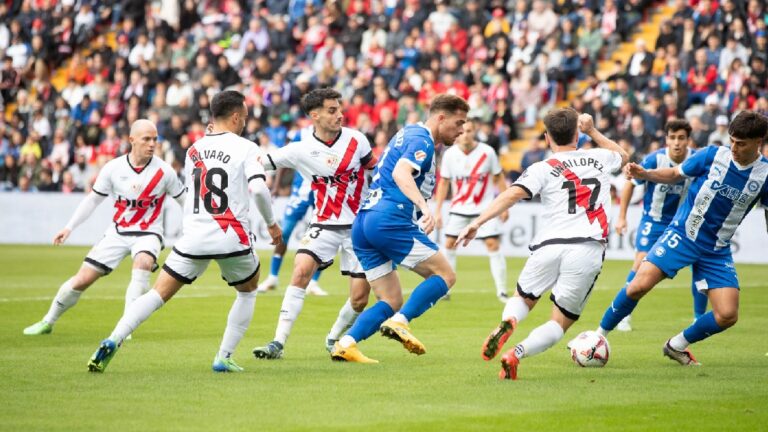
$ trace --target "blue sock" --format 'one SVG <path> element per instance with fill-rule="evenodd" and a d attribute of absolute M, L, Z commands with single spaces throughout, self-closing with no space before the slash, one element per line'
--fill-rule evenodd
<path fill-rule="evenodd" d="M 695 284 L 692 284 L 692 292 L 694 307 L 694 315 L 697 320 L 706 313 L 708 299 L 707 295 L 702 293 L 697 290 Z"/>
<path fill-rule="evenodd" d="M 279 273 L 282 264 L 283 258 L 283 256 L 279 255 L 273 255 L 271 260 L 270 267 L 270 275 L 273 276 L 277 277 Z"/>
<path fill-rule="evenodd" d="M 386 302 L 380 301 L 361 313 L 353 325 L 346 334 L 352 337 L 358 343 L 368 338 L 379 330 L 380 325 L 395 314 L 394 310 Z"/>
<path fill-rule="evenodd" d="M 322 272 L 320 269 L 313 274 L 312 279 L 313 281 L 317 281 L 319 278 Z"/>
<path fill-rule="evenodd" d="M 683 335 L 688 342 L 692 344 L 702 340 L 725 330 L 719 326 L 716 321 L 713 312 L 711 311 L 701 316 L 691 326 L 684 330 Z"/>
<path fill-rule="evenodd" d="M 426 279 L 415 288 L 407 302 L 403 306 L 400 311 L 409 321 L 420 316 L 430 308 L 448 292 L 448 287 L 444 279 L 436 274 Z"/>
<path fill-rule="evenodd" d="M 618 323 L 625 317 L 630 314 L 639 302 L 628 297 L 626 293 L 626 287 L 623 287 L 617 294 L 613 301 L 611 306 L 608 307 L 601 321 L 600 326 L 602 328 L 609 331 L 613 330 Z"/>
<path fill-rule="evenodd" d="M 628 273 L 628 275 L 626 279 L 626 284 L 625 286 L 629 284 L 634 278 L 636 274 L 636 271 L 632 270 Z"/>

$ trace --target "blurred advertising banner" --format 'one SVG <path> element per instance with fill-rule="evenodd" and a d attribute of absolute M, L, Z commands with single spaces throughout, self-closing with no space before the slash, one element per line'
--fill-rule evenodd
<path fill-rule="evenodd" d="M 7 192 L 0 195 L 0 244 L 49 244 L 56 233 L 65 226 L 84 194 L 35 193 L 19 193 Z M 520 203 L 513 208 L 507 221 L 502 225 L 502 250 L 508 256 L 525 257 L 529 255 L 528 245 L 543 223 L 541 215 L 544 207 L 537 203 Z M 747 217 L 741 225 L 732 241 L 735 262 L 746 263 L 768 263 L 768 256 L 765 245 L 768 240 L 764 210 L 756 207 Z M 108 200 L 99 206 L 91 217 L 73 232 L 67 243 L 73 245 L 91 245 L 99 241 L 110 224 L 115 210 L 113 204 Z M 630 206 L 628 214 L 629 233 L 623 237 L 611 232 L 606 258 L 631 260 L 634 256 L 634 239 L 637 226 L 642 210 L 639 205 Z M 181 234 L 182 209 L 172 200 L 167 200 L 165 206 L 165 243 L 168 248 Z M 251 229 L 257 235 L 256 249 L 270 249 L 265 224 L 251 206 Z M 308 214 L 294 231 L 289 242 L 289 249 L 297 249 L 309 219 Z M 475 241 L 466 248 L 459 248 L 459 253 L 469 255 L 486 255 L 486 249 L 482 241 Z M 274 200 L 275 215 L 280 222 L 288 199 L 281 197 Z M 440 245 L 443 241 L 441 231 L 431 235 Z M 618 213 L 618 205 L 613 205 L 612 210 L 612 222 Z M 448 217 L 447 204 L 444 210 L 444 224 Z"/>

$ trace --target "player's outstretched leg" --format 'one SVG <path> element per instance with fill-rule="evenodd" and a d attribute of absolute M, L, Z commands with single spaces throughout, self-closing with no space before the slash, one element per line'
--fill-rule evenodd
<path fill-rule="evenodd" d="M 292 329 L 293 325 L 303 308 L 306 290 L 297 286 L 289 285 L 286 289 L 280 312 L 278 323 L 273 341 L 264 346 L 254 348 L 253 353 L 256 358 L 269 360 L 280 359 L 283 355 L 284 346 Z"/>
<path fill-rule="evenodd" d="M 501 379 L 516 379 L 518 366 L 521 359 L 525 357 L 531 357 L 544 351 L 556 344 L 563 336 L 565 331 L 561 325 L 553 319 L 532 330 L 526 339 L 521 342 L 513 349 L 504 354 L 501 361 L 502 368 L 499 375 Z"/>
<path fill-rule="evenodd" d="M 340 310 L 337 319 L 326 337 L 325 342 L 326 348 L 330 354 L 333 350 L 335 344 L 343 335 L 355 322 L 365 307 L 365 304 L 357 305 L 357 308 L 353 307 L 351 299 L 347 299 L 347 300 Z"/>
<path fill-rule="evenodd" d="M 531 308 L 535 305 L 537 300 L 527 300 L 519 295 L 515 295 L 506 302 L 502 317 L 502 321 L 489 335 L 483 344 L 481 355 L 484 360 L 490 360 L 498 354 L 515 329 L 518 323 L 526 318 Z"/>
<path fill-rule="evenodd" d="M 109 339 L 106 339 L 101 342 L 99 347 L 90 359 L 87 365 L 90 372 L 104 372 L 107 366 L 116 353 L 120 345 Z"/>
<path fill-rule="evenodd" d="M 631 314 L 623 318 L 616 326 L 616 330 L 620 331 L 627 332 L 632 330 L 631 321 Z M 625 284 L 623 288 L 624 290 L 634 278 L 636 271 L 632 269 L 628 274 Z"/>
<path fill-rule="evenodd" d="M 75 305 L 84 291 L 98 279 L 103 276 L 102 272 L 95 269 L 90 264 L 84 263 L 79 270 L 77 274 L 63 283 L 60 287 L 50 306 L 49 310 L 42 320 L 22 330 L 24 335 L 42 335 L 51 333 L 56 322 L 64 313 Z"/>
<path fill-rule="evenodd" d="M 379 301 L 371 307 L 362 312 L 350 329 L 334 346 L 331 356 L 332 360 L 366 363 L 378 363 L 377 361 L 369 358 L 362 354 L 357 347 L 357 343 L 362 341 L 368 338 L 376 332 L 384 322 L 394 314 L 393 308 L 386 301 Z"/>
<path fill-rule="evenodd" d="M 232 355 L 240 341 L 249 327 L 254 311 L 256 296 L 256 281 L 238 286 L 237 296 L 231 308 L 220 348 L 214 360 L 212 367 L 213 371 L 218 372 L 240 372 L 244 370 L 233 361 Z M 257 281 L 258 277 L 253 278 Z"/>

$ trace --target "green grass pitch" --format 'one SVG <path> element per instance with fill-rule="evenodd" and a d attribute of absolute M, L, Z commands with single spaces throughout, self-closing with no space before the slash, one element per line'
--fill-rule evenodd
<path fill-rule="evenodd" d="M 210 370 L 235 292 L 221 281 L 214 263 L 203 277 L 149 319 L 122 348 L 104 374 L 88 374 L 85 363 L 122 314 L 124 291 L 130 276 L 128 260 L 110 276 L 96 283 L 60 321 L 50 336 L 24 337 L 21 329 L 43 317 L 61 282 L 78 269 L 87 247 L 0 246 L 2 269 L 0 284 L 0 431 L 114 430 L 140 431 L 303 430 L 397 431 L 402 430 L 554 430 L 697 430 L 767 430 L 768 416 L 768 286 L 766 266 L 738 265 L 742 288 L 740 320 L 735 328 L 691 348 L 704 366 L 684 369 L 661 355 L 663 341 L 687 326 L 691 319 L 690 275 L 685 270 L 676 280 L 663 283 L 642 302 L 634 314 L 634 332 L 610 334 L 611 359 L 604 369 L 581 369 L 571 362 L 564 345 L 580 331 L 595 328 L 603 311 L 625 279 L 630 262 L 607 262 L 583 317 L 558 345 L 545 353 L 522 361 L 518 381 L 500 382 L 498 361 L 486 362 L 480 358 L 481 343 L 500 318 L 502 306 L 496 298 L 485 258 L 459 257 L 458 281 L 450 301 L 441 303 L 411 325 L 414 332 L 427 346 L 427 354 L 416 358 L 398 344 L 377 335 L 360 345 L 365 354 L 382 362 L 374 366 L 331 362 L 322 341 L 346 297 L 347 282 L 332 268 L 322 276 L 321 285 L 332 294 L 326 298 L 308 297 L 281 361 L 258 361 L 251 356 L 251 348 L 271 340 L 292 260 L 285 260 L 279 292 L 258 296 L 253 322 L 235 357 L 246 373 L 217 375 Z M 510 347 L 547 319 L 552 304 L 545 299 L 520 326 L 509 342 Z M 509 286 L 513 288 L 524 260 L 509 258 Z M 408 273 L 402 281 L 409 291 L 418 280 Z M 269 253 L 262 253 L 263 272 L 267 271 Z"/>

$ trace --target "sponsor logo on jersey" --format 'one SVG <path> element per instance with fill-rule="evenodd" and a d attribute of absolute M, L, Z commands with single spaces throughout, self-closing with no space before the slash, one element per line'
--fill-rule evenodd
<path fill-rule="evenodd" d="M 357 181 L 359 177 L 357 172 L 353 171 L 348 171 L 342 173 L 328 176 L 312 175 L 312 182 L 316 184 L 324 184 L 331 185 L 342 184 L 346 184 Z"/>
<path fill-rule="evenodd" d="M 666 184 L 660 184 L 656 187 L 658 187 L 660 192 L 662 193 L 666 193 L 675 195 L 679 195 L 683 192 L 685 185 L 683 184 L 668 185 Z"/>
<path fill-rule="evenodd" d="M 157 206 L 162 200 L 159 198 L 151 197 L 147 199 L 128 199 L 119 195 L 116 200 L 116 205 L 124 206 L 128 208 L 148 209 Z"/>
<path fill-rule="evenodd" d="M 726 184 L 719 182 L 721 181 L 714 180 L 711 185 L 712 190 L 716 191 L 720 195 L 731 200 L 733 202 L 741 204 L 746 204 L 751 196 L 751 195 L 742 192 L 738 189 Z"/>
<path fill-rule="evenodd" d="M 425 160 L 427 156 L 426 152 L 419 150 L 415 152 L 414 155 L 415 160 L 420 162 Z"/>

